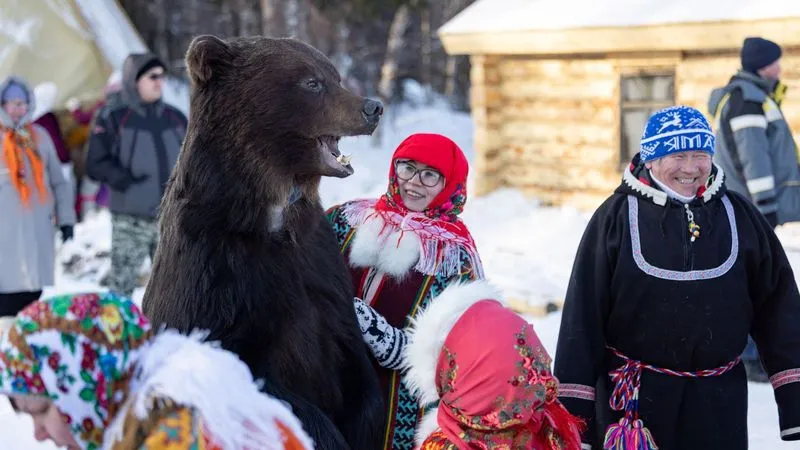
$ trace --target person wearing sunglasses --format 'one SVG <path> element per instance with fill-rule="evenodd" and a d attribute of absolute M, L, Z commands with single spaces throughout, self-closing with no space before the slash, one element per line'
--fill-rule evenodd
<path fill-rule="evenodd" d="M 261 392 L 247 366 L 234 354 L 204 340 L 205 333 L 196 332 L 188 336 L 169 330 L 155 331 L 135 303 L 128 298 L 109 293 L 88 292 L 74 295 L 60 295 L 35 301 L 11 320 L 0 325 L 0 397 L 7 397 L 16 413 L 31 416 L 34 438 L 39 441 L 50 441 L 69 450 L 183 450 L 196 449 L 219 450 L 312 450 L 313 444 L 298 420 L 284 403 Z"/>
<path fill-rule="evenodd" d="M 418 311 L 428 306 L 448 285 L 483 278 L 482 266 L 476 246 L 468 229 L 459 217 L 467 200 L 466 186 L 468 171 L 468 162 L 461 149 L 450 139 L 438 134 L 413 134 L 404 140 L 394 152 L 389 170 L 389 184 L 387 192 L 378 199 L 361 199 L 334 206 L 327 213 L 351 272 L 355 295 L 354 304 L 363 336 L 376 360 L 376 369 L 386 396 L 387 420 L 383 449 L 412 449 L 414 444 L 414 433 L 422 408 L 403 381 L 400 369 L 406 341 L 404 329 L 409 326 Z"/>
<path fill-rule="evenodd" d="M 165 77 L 165 64 L 153 54 L 130 54 L 123 64 L 121 102 L 114 106 L 109 105 L 98 112 L 89 141 L 85 164 L 86 175 L 92 180 L 109 185 L 109 209 L 112 215 L 111 269 L 107 285 L 112 290 L 130 297 L 137 285 L 138 269 L 147 256 L 153 257 L 158 240 L 157 211 L 169 177 L 177 160 L 187 127 L 187 120 L 182 112 L 161 100 Z"/>

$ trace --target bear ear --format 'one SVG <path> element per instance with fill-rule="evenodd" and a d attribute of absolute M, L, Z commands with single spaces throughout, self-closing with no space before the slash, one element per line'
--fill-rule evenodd
<path fill-rule="evenodd" d="M 209 35 L 202 35 L 193 39 L 187 51 L 185 60 L 189 77 L 193 84 L 198 85 L 202 85 L 206 83 L 221 69 L 230 65 L 234 54 L 233 50 L 228 43 L 215 36 Z"/>

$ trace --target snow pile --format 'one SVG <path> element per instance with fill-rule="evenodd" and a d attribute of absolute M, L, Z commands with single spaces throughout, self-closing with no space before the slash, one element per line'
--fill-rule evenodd
<path fill-rule="evenodd" d="M 608 0 L 601 2 L 594 0 L 563 0 L 555 2 L 548 0 L 478 0 L 438 30 L 446 34 L 454 34 L 499 31 L 549 30 L 600 27 L 638 26 L 692 22 L 756 20 L 762 19 L 800 17 L 800 2 L 781 0 L 707 0 L 699 2 L 694 0 L 675 0 L 668 2 L 649 0 Z"/>
<path fill-rule="evenodd" d="M 526 198 L 516 190 L 499 190 L 489 195 L 469 201 L 463 218 L 473 234 L 484 265 L 487 278 L 499 286 L 507 297 L 530 306 L 562 303 L 579 241 L 591 214 L 567 207 L 561 208 L 542 207 L 535 201 Z"/>

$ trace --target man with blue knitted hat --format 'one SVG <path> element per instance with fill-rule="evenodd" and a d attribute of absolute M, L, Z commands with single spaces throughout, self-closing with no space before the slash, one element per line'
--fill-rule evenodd
<path fill-rule="evenodd" d="M 746 197 L 726 189 L 727 173 L 714 163 L 716 139 L 707 119 L 697 109 L 677 105 L 657 112 L 650 117 L 641 138 L 640 151 L 623 174 L 621 185 L 595 212 L 585 231 L 577 253 L 566 296 L 555 361 L 555 375 L 560 381 L 559 398 L 571 413 L 586 420 L 588 427 L 583 436 L 584 448 L 615 450 L 633 449 L 644 450 L 747 449 L 747 378 L 739 356 L 750 333 L 758 344 L 775 392 L 782 440 L 800 440 L 800 332 L 795 323 L 800 314 L 800 296 L 790 264 L 770 224 Z"/>

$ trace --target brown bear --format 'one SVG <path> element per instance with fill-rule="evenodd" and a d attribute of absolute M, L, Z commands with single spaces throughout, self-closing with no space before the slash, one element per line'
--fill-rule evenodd
<path fill-rule="evenodd" d="M 264 383 L 264 390 L 288 402 L 320 449 L 379 449 L 384 421 L 380 388 L 354 314 L 352 284 L 332 229 L 323 214 L 318 191 L 321 176 L 347 177 L 354 171 L 338 148 L 339 137 L 372 134 L 382 114 L 382 104 L 350 93 L 342 87 L 339 73 L 325 56 L 312 47 L 296 40 L 253 37 L 222 40 L 212 36 L 199 36 L 191 43 L 185 59 L 192 86 L 189 123 L 183 147 L 161 204 L 160 237 L 143 304 L 144 313 L 155 323 L 187 333 L 194 329 L 209 330 L 209 338 L 237 354 Z"/>

